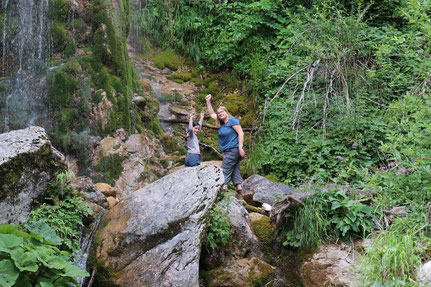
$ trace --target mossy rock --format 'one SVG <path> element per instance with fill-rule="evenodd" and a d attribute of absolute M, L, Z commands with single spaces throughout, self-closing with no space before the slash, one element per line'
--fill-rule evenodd
<path fill-rule="evenodd" d="M 189 72 L 182 72 L 173 75 L 167 78 L 177 83 L 181 84 L 185 82 L 190 81 L 191 77 L 191 73 Z"/>
<path fill-rule="evenodd" d="M 61 22 L 54 22 L 51 27 L 51 29 L 50 33 L 52 38 L 54 51 L 62 51 L 64 48 L 66 44 L 67 40 L 67 36 L 65 27 L 65 23 Z"/>
<path fill-rule="evenodd" d="M 82 73 L 82 69 L 81 65 L 77 59 L 75 58 L 71 58 L 62 66 L 57 70 L 59 71 L 67 73 L 71 75 L 79 75 Z"/>
<path fill-rule="evenodd" d="M 252 229 L 255 234 L 258 238 L 267 256 L 268 255 L 271 259 L 272 255 L 273 233 L 273 228 L 270 223 L 270 219 L 269 217 L 260 215 L 260 219 L 255 220 L 251 220 L 251 223 Z"/>
<path fill-rule="evenodd" d="M 275 270 L 269 265 L 263 262 L 262 262 L 255 258 L 256 259 L 253 259 L 252 267 L 251 269 L 258 272 L 251 272 L 250 274 L 250 278 L 254 287 L 259 287 L 272 286 L 267 284 L 273 281 L 275 277 Z"/>
<path fill-rule="evenodd" d="M 180 64 L 180 60 L 174 53 L 168 52 L 163 52 L 156 55 L 153 61 L 155 66 L 160 69 L 168 68 L 171 70 L 175 71 L 179 68 Z"/>

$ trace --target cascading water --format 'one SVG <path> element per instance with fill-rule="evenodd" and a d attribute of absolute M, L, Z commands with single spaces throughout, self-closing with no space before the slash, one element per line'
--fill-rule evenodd
<path fill-rule="evenodd" d="M 100 213 L 96 218 L 93 223 L 92 222 L 91 228 L 88 233 L 85 233 L 81 231 L 81 236 L 79 242 L 79 250 L 80 250 L 76 256 L 76 263 L 75 265 L 86 271 L 88 257 L 89 255 L 94 236 L 99 225 L 101 220 L 103 217 L 105 213 L 104 212 L 100 212 Z M 84 277 L 79 277 L 75 279 L 79 282 L 79 286 L 83 286 L 85 282 L 87 279 Z"/>
<path fill-rule="evenodd" d="M 2 38 L 0 82 L 0 132 L 31 126 L 46 111 L 46 86 L 47 64 L 50 57 L 50 47 L 48 39 L 48 33 L 50 26 L 48 19 L 48 10 L 49 0 L 3 0 L 0 13 L 3 18 L 2 25 Z"/>

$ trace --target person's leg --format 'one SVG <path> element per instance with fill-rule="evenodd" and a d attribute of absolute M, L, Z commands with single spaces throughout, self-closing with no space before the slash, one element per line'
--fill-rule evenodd
<path fill-rule="evenodd" d="M 185 160 L 185 167 L 192 167 L 192 161 L 191 163 L 192 159 L 191 156 L 192 156 L 191 154 L 187 154 Z"/>
<path fill-rule="evenodd" d="M 232 176 L 232 180 L 234 184 L 235 185 L 238 192 L 241 193 L 242 191 L 242 185 L 241 185 L 243 180 L 240 173 L 240 156 L 239 156 L 238 160 L 233 169 Z"/>
<path fill-rule="evenodd" d="M 233 171 L 236 161 L 235 149 L 233 150 L 225 151 L 221 168 L 222 168 L 223 173 L 224 177 L 224 182 L 223 189 L 226 191 L 231 180 Z"/>

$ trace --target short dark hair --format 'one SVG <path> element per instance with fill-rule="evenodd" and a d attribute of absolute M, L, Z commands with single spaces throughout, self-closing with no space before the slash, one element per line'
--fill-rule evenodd
<path fill-rule="evenodd" d="M 195 122 L 193 122 L 193 127 L 198 126 L 200 127 L 199 123 Z"/>

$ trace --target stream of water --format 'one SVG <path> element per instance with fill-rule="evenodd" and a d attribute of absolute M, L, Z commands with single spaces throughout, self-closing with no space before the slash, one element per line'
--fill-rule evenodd
<path fill-rule="evenodd" d="M 0 117 L 2 121 L 0 125 L 0 132 L 23 128 L 34 124 L 36 120 L 45 114 L 46 108 L 46 86 L 47 64 L 51 54 L 48 33 L 50 26 L 48 18 L 48 0 L 5 0 L 1 8 L 3 13 L 2 48 L 2 66 L 0 74 L 1 83 L 6 87 L 0 97 Z"/>

